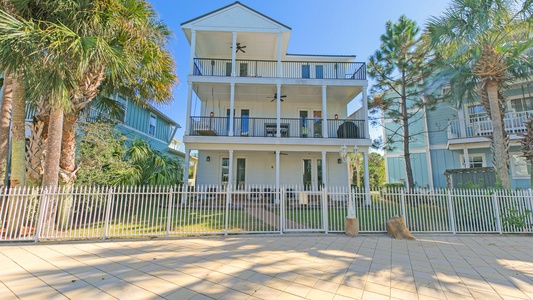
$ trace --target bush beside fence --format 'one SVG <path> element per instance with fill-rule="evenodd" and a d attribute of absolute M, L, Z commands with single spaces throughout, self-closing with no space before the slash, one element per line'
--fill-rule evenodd
<path fill-rule="evenodd" d="M 386 221 L 394 215 L 403 215 L 411 232 L 446 233 L 530 233 L 533 229 L 533 195 L 530 190 L 436 189 L 416 189 L 410 190 L 395 188 L 364 190 L 345 187 L 328 187 L 315 190 L 301 186 L 280 186 L 255 185 L 232 187 L 210 185 L 191 187 L 178 186 L 124 187 L 61 187 L 50 189 L 35 187 L 20 187 L 0 190 L 0 241 L 96 239 L 144 237 L 160 237 L 251 233 L 318 232 L 345 232 L 344 224 L 350 204 L 355 207 L 355 213 L 362 233 L 384 233 Z"/>

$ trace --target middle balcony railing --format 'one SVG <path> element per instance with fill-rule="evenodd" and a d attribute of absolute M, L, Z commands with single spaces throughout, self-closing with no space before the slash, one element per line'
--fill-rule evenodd
<path fill-rule="evenodd" d="M 242 137 L 277 137 L 278 127 L 276 118 L 253 118 L 245 116 L 234 118 L 233 127 L 233 136 Z M 326 136 L 323 133 L 322 119 L 280 118 L 280 136 L 284 138 L 322 138 Z M 191 116 L 191 127 L 189 131 L 189 135 L 196 136 L 230 136 L 230 117 Z M 327 119 L 328 138 L 359 139 L 365 138 L 365 133 L 364 120 L 336 119 Z"/>

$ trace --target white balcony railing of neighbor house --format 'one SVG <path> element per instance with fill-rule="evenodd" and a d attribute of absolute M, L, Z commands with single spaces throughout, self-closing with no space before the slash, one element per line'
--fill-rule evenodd
<path fill-rule="evenodd" d="M 111 116 L 93 107 L 90 107 L 84 111 L 78 121 L 85 121 L 91 123 L 99 121 L 103 122 L 118 123 L 124 123 L 124 116 L 117 118 Z M 27 104 L 25 110 L 25 122 L 32 122 L 34 117 L 37 113 L 36 109 L 33 105 Z"/>
<path fill-rule="evenodd" d="M 250 137 L 276 137 L 277 131 L 277 118 L 235 117 L 233 136 Z M 323 132 L 322 119 L 280 118 L 280 131 L 281 137 L 296 138 L 320 138 L 324 137 Z M 228 117 L 215 117 L 193 116 L 191 119 L 191 127 L 188 135 L 219 136 L 229 136 L 229 128 L 230 126 Z M 364 120 L 336 119 L 327 119 L 328 135 L 329 138 L 346 138 L 361 139 L 365 137 L 365 129 Z"/>
<path fill-rule="evenodd" d="M 477 120 L 453 120 L 449 122 L 448 131 L 448 139 L 485 136 L 491 136 L 493 131 L 492 122 L 490 119 L 484 118 Z M 505 114 L 504 119 L 504 123 L 505 131 L 509 134 L 522 133 L 526 131 L 525 122 L 533 115 L 533 111 L 525 111 L 521 112 L 510 112 Z"/>
<path fill-rule="evenodd" d="M 366 64 L 362 62 L 311 62 L 289 61 L 281 61 L 281 78 L 338 79 L 366 80 Z M 236 60 L 236 76 L 245 77 L 261 77 L 274 78 L 278 76 L 277 67 L 277 61 L 259 60 Z M 230 59 L 194 58 L 194 71 L 193 75 L 200 76 L 231 76 L 232 60 Z"/>
<path fill-rule="evenodd" d="M 366 233 L 385 233 L 387 220 L 396 215 L 402 215 L 409 230 L 418 233 L 533 233 L 533 195 L 530 190 L 459 189 L 376 189 L 368 190 L 338 186 L 329 186 L 318 189 L 294 185 L 284 185 L 277 188 L 271 185 L 223 186 L 210 184 L 209 186 L 79 187 L 63 186 L 51 189 L 39 187 L 17 187 L 0 189 L 0 241 L 31 241 L 121 238 L 144 238 L 254 233 L 312 232 L 339 233 L 345 232 L 345 218 L 350 208 L 359 222 L 359 231 Z"/>

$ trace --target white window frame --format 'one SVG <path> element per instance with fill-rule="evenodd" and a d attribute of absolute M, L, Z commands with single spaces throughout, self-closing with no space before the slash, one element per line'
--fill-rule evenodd
<path fill-rule="evenodd" d="M 482 167 L 486 167 L 486 158 L 485 153 L 474 153 L 470 154 L 469 152 L 468 156 L 470 163 L 471 169 L 472 167 L 472 163 L 471 158 L 476 157 L 481 157 L 482 159 Z M 460 156 L 462 169 L 463 168 L 466 168 L 466 162 L 465 164 L 464 154 L 461 154 Z"/>
<path fill-rule="evenodd" d="M 148 134 L 155 137 L 156 136 L 157 124 L 157 115 L 150 113 L 149 123 Z M 150 130 L 152 126 L 152 119 L 154 119 L 155 120 L 153 133 L 150 132 Z"/>
<path fill-rule="evenodd" d="M 512 178 L 515 179 L 530 179 L 531 175 L 529 174 L 526 176 L 517 174 L 517 166 L 515 158 L 515 156 L 518 156 L 524 159 L 526 158 L 522 157 L 523 154 L 519 152 L 511 152 L 510 154 L 511 170 Z M 526 159 L 526 169 L 529 164 Z M 531 172 L 531 168 L 528 168 L 529 172 Z"/>

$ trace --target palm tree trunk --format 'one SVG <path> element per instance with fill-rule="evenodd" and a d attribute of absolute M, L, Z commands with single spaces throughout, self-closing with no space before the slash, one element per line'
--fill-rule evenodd
<path fill-rule="evenodd" d="M 61 150 L 60 167 L 64 173 L 61 177 L 63 182 L 69 184 L 73 184 L 76 178 L 74 173 L 75 169 L 75 154 L 76 150 L 75 131 L 75 126 L 77 119 L 77 113 L 73 112 L 65 114 L 63 126 L 62 131 Z"/>
<path fill-rule="evenodd" d="M 509 155 L 507 147 L 505 131 L 499 102 L 498 91 L 499 87 L 498 82 L 491 80 L 486 83 L 487 92 L 490 109 L 490 113 L 493 129 L 492 141 L 491 142 L 492 158 L 493 164 L 495 168 L 497 180 L 503 189 L 510 189 L 511 187 L 509 165 Z"/>
<path fill-rule="evenodd" d="M 11 177 L 10 184 L 13 186 L 24 186 L 26 182 L 26 176 L 25 143 L 25 110 L 26 104 L 24 94 L 25 91 L 23 82 L 13 77 L 13 91 L 12 124 L 12 135 L 11 158 Z"/>
<path fill-rule="evenodd" d="M 43 174 L 43 180 L 42 184 L 44 187 L 57 186 L 59 181 L 59 165 L 61 152 L 62 129 L 63 125 L 64 111 L 62 107 L 52 107 L 50 111 L 50 118 L 48 128 L 48 141 L 46 147 L 46 151 L 45 164 Z"/>
<path fill-rule="evenodd" d="M 11 115 L 12 105 L 12 77 L 9 73 L 4 76 L 4 86 L 2 94 L 2 101 L 0 109 L 0 186 L 7 185 L 7 172 L 8 174 L 7 165 L 8 161 L 7 159 L 9 151 L 9 143 Z"/>

